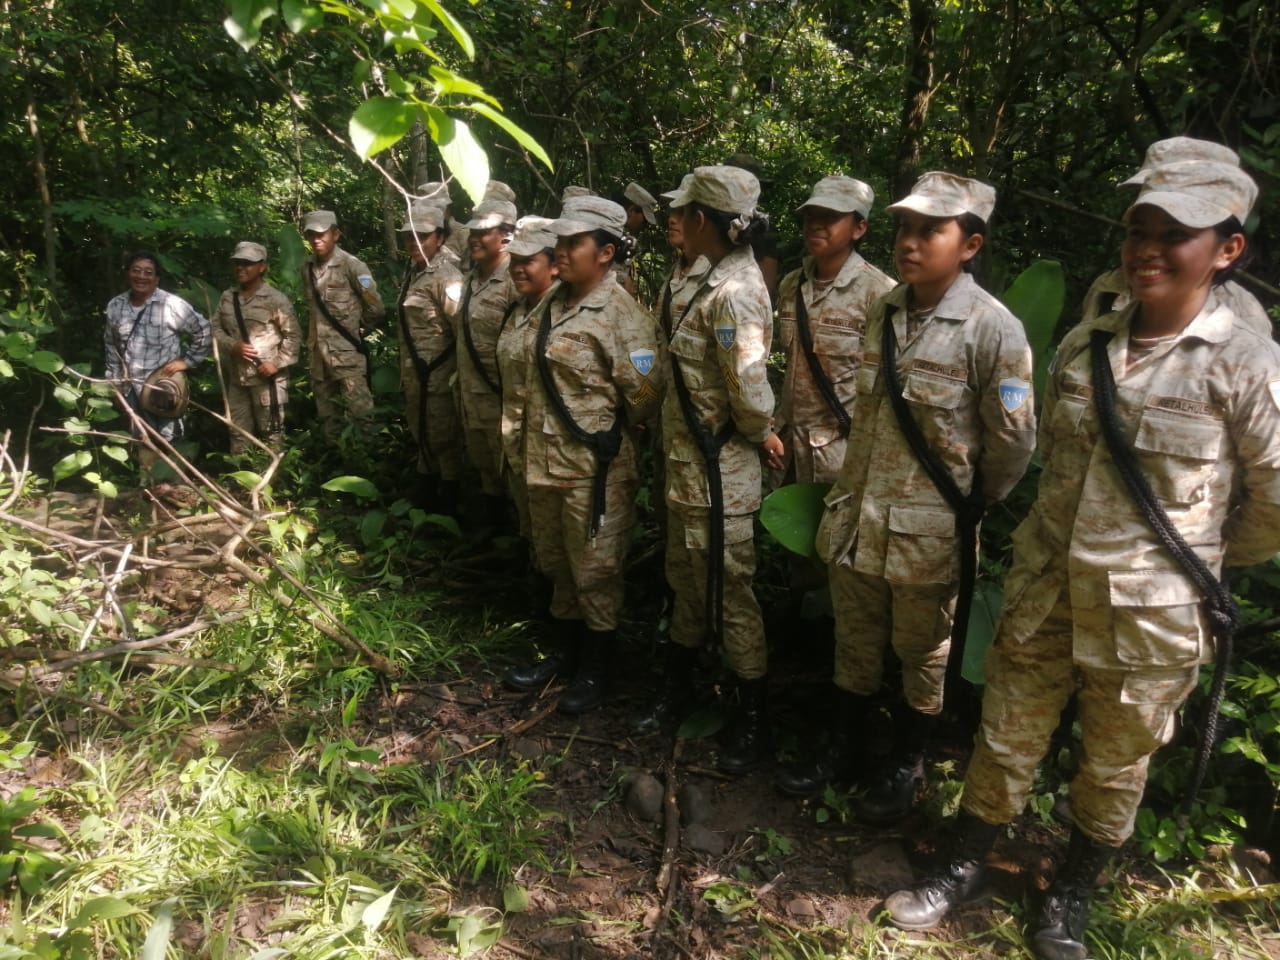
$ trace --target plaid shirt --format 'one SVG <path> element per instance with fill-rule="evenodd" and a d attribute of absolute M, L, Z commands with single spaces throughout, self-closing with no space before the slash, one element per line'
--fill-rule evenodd
<path fill-rule="evenodd" d="M 107 304 L 105 337 L 106 377 L 112 380 L 128 379 L 136 391 L 152 372 L 180 356 L 193 369 L 205 360 L 212 344 L 210 322 L 182 298 L 157 289 L 142 308 L 134 307 L 127 292 L 116 296 Z M 182 342 L 184 337 L 188 344 L 184 353 Z"/>

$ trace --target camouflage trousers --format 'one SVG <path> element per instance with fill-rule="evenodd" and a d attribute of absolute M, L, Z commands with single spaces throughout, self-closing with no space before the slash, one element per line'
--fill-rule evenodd
<path fill-rule="evenodd" d="M 460 415 L 455 394 L 451 389 L 434 390 L 436 374 L 432 374 L 431 384 L 433 388 L 428 390 L 425 406 L 425 433 L 422 418 L 421 386 L 411 366 L 408 371 L 402 370 L 402 386 L 406 407 L 406 419 L 417 450 L 416 470 L 419 474 L 435 476 L 448 481 L 459 480 L 463 455 L 463 443 Z"/>
<path fill-rule="evenodd" d="M 767 673 L 767 650 L 760 608 L 752 588 L 756 567 L 753 515 L 725 517 L 723 592 L 724 649 L 731 668 L 741 679 L 759 679 Z M 668 503 L 665 565 L 666 577 L 675 598 L 670 627 L 670 639 L 681 646 L 696 648 L 704 643 L 712 626 L 706 623 L 706 606 L 710 512 Z"/>
<path fill-rule="evenodd" d="M 351 358 L 343 357 L 342 366 L 331 365 L 316 351 L 311 354 L 311 372 L 317 412 L 326 440 L 333 444 L 337 443 L 348 422 L 366 423 L 370 419 L 373 408 L 373 400 L 366 377 L 366 359 L 353 351 Z"/>
<path fill-rule="evenodd" d="M 539 571 L 554 582 L 550 613 L 555 619 L 570 620 L 581 619 L 590 631 L 616 630 L 623 605 L 625 561 L 634 534 L 636 481 L 609 483 L 606 488 L 605 521 L 596 536 L 591 538 L 592 487 L 589 481 L 570 487 L 528 486 L 529 519 L 533 535 L 533 551 Z"/>
<path fill-rule="evenodd" d="M 230 432 L 230 452 L 234 454 L 243 453 L 253 447 L 246 434 L 257 438 L 277 449 L 283 440 L 288 384 L 286 377 L 272 381 L 246 385 L 228 384 L 224 387 L 230 419 L 233 426 Z M 273 390 L 277 400 L 277 416 L 273 424 L 271 398 Z"/>
<path fill-rule="evenodd" d="M 504 465 L 504 474 L 508 492 L 515 506 L 517 516 L 519 533 L 531 546 L 531 556 L 536 557 L 536 553 L 532 552 L 533 534 L 529 500 L 529 491 L 524 474 L 515 471 L 508 465 Z M 541 569 L 535 561 L 534 565 L 536 569 Z"/>
<path fill-rule="evenodd" d="M 505 457 L 501 434 L 501 403 L 499 397 L 491 393 L 475 391 L 469 392 L 461 393 L 461 413 L 467 457 L 479 475 L 483 494 L 491 496 L 500 496 L 505 492 L 506 486 L 502 478 L 502 467 Z"/>
<path fill-rule="evenodd" d="M 1117 847 L 1131 835 L 1147 779 L 1149 757 L 1173 736 L 1178 709 L 1196 685 L 1199 666 L 1098 668 L 1073 662 L 1073 621 L 1066 590 L 1035 635 L 1022 642 L 1009 641 L 1002 630 L 987 655 L 981 726 L 966 776 L 962 807 L 990 824 L 1007 823 L 1022 813 L 1037 767 L 1046 753 L 1062 712 L 1072 694 L 1078 694 L 1078 714 L 1082 737 L 1079 768 L 1070 788 L 1073 817 L 1083 833 L 1102 843 Z"/>
<path fill-rule="evenodd" d="M 858 572 L 846 563 L 831 563 L 828 568 L 835 623 L 835 647 L 834 684 L 860 696 L 878 692 L 882 679 L 885 648 L 890 645 L 902 663 L 903 698 L 912 709 L 931 716 L 942 712 L 943 690 L 957 590 L 956 583 L 908 584 L 893 583 L 878 576 Z"/>

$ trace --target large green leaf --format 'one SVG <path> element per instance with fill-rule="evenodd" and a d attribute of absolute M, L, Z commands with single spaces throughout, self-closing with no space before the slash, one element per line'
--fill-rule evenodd
<path fill-rule="evenodd" d="M 178 901 L 176 897 L 165 900 L 157 912 L 145 938 L 140 955 L 140 960 L 165 960 L 174 922 L 173 914 Z"/>
<path fill-rule="evenodd" d="M 464 105 L 490 120 L 506 132 L 522 146 L 537 158 L 549 169 L 555 169 L 549 156 L 542 147 L 534 138 L 497 109 L 489 104 L 481 101 L 476 101 Z"/>
<path fill-rule="evenodd" d="M 226 31 L 246 52 L 258 43 L 261 37 L 261 25 L 277 11 L 277 0 L 230 0 L 229 15 L 222 23 Z"/>
<path fill-rule="evenodd" d="M 322 485 L 322 489 L 327 491 L 349 493 L 361 499 L 373 500 L 378 497 L 378 489 L 371 481 L 358 476 L 346 475 L 333 478 Z"/>
<path fill-rule="evenodd" d="M 359 156 L 367 159 L 395 144 L 410 132 L 418 115 L 417 107 L 397 97 L 375 97 L 367 100 L 358 107 L 349 122 L 348 131 L 351 141 Z"/>
<path fill-rule="evenodd" d="M 783 486 L 764 499 L 760 515 L 761 523 L 786 549 L 805 557 L 815 557 L 814 540 L 825 508 L 823 500 L 831 485 L 824 483 L 799 483 Z"/>
<path fill-rule="evenodd" d="M 994 639 L 1002 605 L 1003 595 L 1001 584 L 991 580 L 979 580 L 976 584 L 966 634 L 966 639 L 961 676 L 978 686 L 985 684 L 985 655 Z"/>
<path fill-rule="evenodd" d="M 1019 275 L 1000 298 L 1004 303 L 1023 323 L 1032 351 L 1034 363 L 1034 387 L 1037 399 L 1043 396 L 1048 367 L 1051 357 L 1050 344 L 1065 303 L 1065 279 L 1062 264 L 1052 260 L 1037 260 Z"/>
<path fill-rule="evenodd" d="M 427 106 L 425 110 L 430 132 L 440 151 L 442 158 L 454 176 L 473 201 L 478 204 L 482 200 L 489 177 L 489 162 L 485 151 L 476 140 L 467 124 L 450 116 L 437 107 Z"/>

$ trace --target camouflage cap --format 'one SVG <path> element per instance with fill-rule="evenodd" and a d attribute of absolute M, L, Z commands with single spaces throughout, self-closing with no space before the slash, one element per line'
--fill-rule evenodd
<path fill-rule="evenodd" d="M 516 202 L 516 196 L 515 192 L 509 185 L 504 182 L 496 180 L 489 180 L 486 185 L 485 191 L 482 200 L 499 200 L 508 202 L 514 205 Z"/>
<path fill-rule="evenodd" d="M 1258 189 L 1252 178 L 1236 165 L 1195 160 L 1164 164 L 1151 171 L 1143 183 L 1139 195 L 1126 213 L 1126 219 L 1136 206 L 1149 205 L 1157 207 L 1185 226 L 1195 229 L 1213 227 L 1233 217 L 1243 224 L 1256 200 Z"/>
<path fill-rule="evenodd" d="M 624 196 L 642 211 L 646 221 L 651 225 L 657 225 L 657 218 L 656 214 L 659 208 L 658 201 L 646 190 L 636 182 L 632 181 L 624 188 Z"/>
<path fill-rule="evenodd" d="M 667 201 L 667 206 L 673 206 L 672 201 L 688 188 L 689 190 L 689 184 L 694 182 L 694 174 L 686 173 L 680 180 L 680 185 L 674 189 L 670 189 L 665 193 L 660 193 L 660 197 Z"/>
<path fill-rule="evenodd" d="M 230 257 L 231 261 L 263 262 L 267 261 L 267 252 L 264 246 L 255 242 L 243 241 L 237 244 Z"/>
<path fill-rule="evenodd" d="M 416 192 L 420 195 L 420 199 L 442 204 L 447 207 L 452 203 L 447 183 L 440 181 L 431 181 L 417 185 Z"/>
<path fill-rule="evenodd" d="M 977 180 L 939 171 L 932 171 L 924 174 L 913 186 L 909 195 L 887 207 L 888 212 L 911 211 L 933 218 L 952 218 L 968 213 L 977 217 L 985 223 L 989 220 L 996 202 L 996 193 L 993 187 Z"/>
<path fill-rule="evenodd" d="M 438 201 L 430 200 L 419 200 L 411 204 L 407 217 L 399 228 L 397 232 L 410 232 L 422 234 L 432 233 L 443 228 L 446 222 L 445 208 Z"/>
<path fill-rule="evenodd" d="M 797 209 L 798 213 L 811 206 L 834 211 L 840 213 L 857 213 L 864 219 L 868 219 L 874 200 L 874 192 L 869 185 L 854 178 L 838 174 L 823 177 L 814 187 L 811 196 Z"/>
<path fill-rule="evenodd" d="M 479 204 L 473 212 L 472 217 L 464 226 L 469 230 L 485 230 L 505 225 L 513 230 L 518 217 L 515 205 L 509 201 L 493 199 L 486 199 Z"/>
<path fill-rule="evenodd" d="M 333 211 L 325 210 L 314 210 L 305 214 L 302 220 L 302 233 L 313 232 L 323 233 L 338 226 L 337 216 Z"/>
<path fill-rule="evenodd" d="M 671 198 L 671 207 L 680 207 L 696 202 L 714 210 L 744 216 L 753 215 L 759 198 L 760 186 L 755 175 L 740 167 L 725 165 L 697 167 L 691 176 Z"/>
<path fill-rule="evenodd" d="M 556 245 L 557 238 L 553 228 L 555 220 L 538 216 L 525 216 L 518 221 L 514 236 L 506 248 L 512 256 L 525 257 L 532 256 Z"/>
<path fill-rule="evenodd" d="M 1142 165 L 1134 175 L 1121 182 L 1119 186 L 1141 186 L 1155 168 L 1164 164 L 1197 160 L 1239 166 L 1239 158 L 1233 150 L 1216 142 L 1180 136 L 1155 141 L 1147 148 Z"/>
<path fill-rule="evenodd" d="M 560 199 L 562 204 L 573 198 L 593 195 L 592 191 L 587 187 L 576 184 L 568 184 L 562 191 Z"/>
<path fill-rule="evenodd" d="M 564 204 L 560 217 L 554 221 L 551 228 L 557 237 L 565 237 L 597 230 L 604 230 L 613 235 L 621 237 L 625 231 L 626 223 L 626 212 L 620 205 L 604 198 L 593 196 L 572 198 Z"/>

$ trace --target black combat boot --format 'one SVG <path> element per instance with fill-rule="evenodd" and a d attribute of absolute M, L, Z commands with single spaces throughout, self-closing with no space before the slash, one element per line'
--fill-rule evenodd
<path fill-rule="evenodd" d="M 1000 829 L 1000 825 L 991 825 L 968 813 L 961 812 L 955 824 L 958 834 L 951 860 L 907 889 L 893 893 L 885 900 L 884 907 L 892 923 L 899 928 L 913 931 L 929 929 L 938 924 L 952 907 L 981 899 L 985 892 L 987 875 L 984 860 L 994 843 Z"/>
<path fill-rule="evenodd" d="M 835 686 L 834 713 L 826 738 L 810 756 L 788 766 L 779 773 L 775 782 L 780 792 L 793 796 L 812 796 L 820 793 L 830 783 L 850 783 L 857 777 L 860 762 L 865 755 L 865 720 L 867 716 L 867 698 Z"/>
<path fill-rule="evenodd" d="M 560 698 L 558 708 L 561 713 L 576 715 L 586 712 L 600 705 L 604 700 L 608 692 L 611 669 L 616 647 L 616 631 L 594 631 L 586 629 L 582 645 L 582 651 L 577 672 Z"/>
<path fill-rule="evenodd" d="M 750 680 L 739 678 L 737 686 L 739 701 L 737 711 L 724 735 L 717 762 L 717 769 L 724 773 L 738 775 L 755 769 L 769 758 L 771 743 L 767 714 L 767 677 Z"/>
<path fill-rule="evenodd" d="M 697 648 L 686 647 L 673 642 L 665 643 L 663 675 L 660 688 L 656 696 L 640 708 L 630 719 L 630 726 L 634 733 L 641 735 L 655 733 L 682 720 L 687 711 L 691 710 L 696 700 L 696 681 L 699 653 Z"/>
<path fill-rule="evenodd" d="M 915 794 L 924 781 L 924 757 L 925 747 L 936 718 L 908 708 L 902 717 L 897 746 L 886 767 L 879 772 L 869 786 L 866 794 L 854 800 L 852 810 L 859 822 L 875 826 L 888 826 L 906 817 L 914 807 Z"/>
<path fill-rule="evenodd" d="M 554 678 L 571 675 L 577 668 L 582 642 L 583 621 L 550 618 L 548 622 L 546 636 L 543 642 L 544 657 L 510 669 L 504 674 L 503 681 L 510 688 L 521 691 L 539 690 Z"/>
<path fill-rule="evenodd" d="M 1091 897 L 1099 876 L 1118 849 L 1093 840 L 1077 827 L 1072 828 L 1066 859 L 1044 897 L 1034 922 L 1031 944 L 1033 954 L 1041 960 L 1083 960 L 1088 955 L 1083 940 L 1089 917 Z"/>

